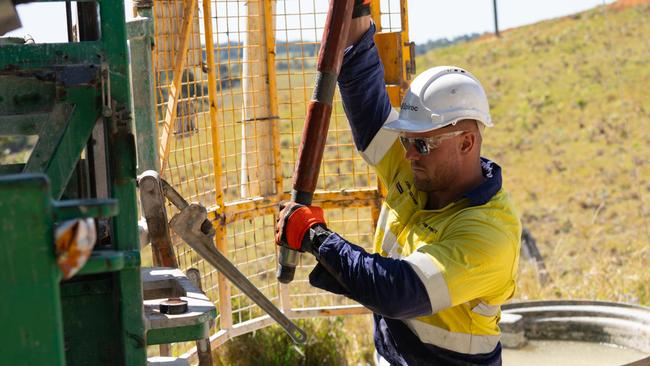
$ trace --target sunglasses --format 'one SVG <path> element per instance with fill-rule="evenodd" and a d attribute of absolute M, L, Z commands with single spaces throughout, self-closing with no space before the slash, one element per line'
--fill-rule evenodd
<path fill-rule="evenodd" d="M 413 146 L 420 155 L 428 155 L 430 151 L 435 149 L 439 147 L 442 141 L 458 136 L 467 131 L 462 130 L 460 131 L 455 131 L 443 134 L 437 136 L 427 137 L 410 137 L 400 136 L 400 141 L 405 150 L 407 151 Z"/>

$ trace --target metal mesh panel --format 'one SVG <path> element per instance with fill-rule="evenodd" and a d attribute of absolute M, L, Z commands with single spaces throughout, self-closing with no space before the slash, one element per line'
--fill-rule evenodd
<path fill-rule="evenodd" d="M 381 30 L 388 32 L 398 32 L 403 30 L 401 16 L 401 7 L 404 0 L 380 0 L 381 18 L 380 17 Z"/>
<path fill-rule="evenodd" d="M 228 255 L 231 260 L 236 263 L 239 270 L 267 297 L 279 306 L 278 299 L 278 286 L 275 276 L 275 267 L 276 257 L 274 239 L 274 231 L 275 219 L 273 215 L 265 215 L 230 223 L 227 236 L 229 251 Z M 231 300 L 234 323 L 239 323 L 264 315 L 263 311 L 257 306 L 244 294 L 233 286 Z"/>
<path fill-rule="evenodd" d="M 259 1 L 219 1 L 214 2 L 213 12 L 218 15 L 213 19 L 214 29 L 212 40 L 215 45 L 215 66 L 217 82 L 216 98 L 222 147 L 223 187 L 225 201 L 232 201 L 253 196 L 268 195 L 275 193 L 273 168 L 272 125 L 275 119 L 272 114 L 267 83 L 265 33 L 263 14 L 263 3 Z"/>
<path fill-rule="evenodd" d="M 154 62 L 157 105 L 156 111 L 159 128 L 170 115 L 168 104 L 170 96 L 170 86 L 176 73 L 180 73 L 181 81 L 177 96 L 176 110 L 172 118 L 167 167 L 162 173 L 167 181 L 190 201 L 198 201 L 205 205 L 214 205 L 214 173 L 212 169 L 212 150 L 209 130 L 210 128 L 207 77 L 202 67 L 203 61 L 202 37 L 200 33 L 200 16 L 194 16 L 191 24 L 186 56 L 182 68 L 177 62 L 177 54 L 180 52 L 184 14 L 184 2 L 179 0 L 156 1 L 154 7 L 155 25 L 155 41 Z"/>
<path fill-rule="evenodd" d="M 290 286 L 279 286 L 275 278 L 277 251 L 273 238 L 278 202 L 288 198 L 308 102 L 311 98 L 316 72 L 316 62 L 327 11 L 328 3 L 320 0 L 214 0 L 194 4 L 194 17 L 186 17 L 190 4 L 179 0 L 154 1 L 156 43 L 154 58 L 160 151 L 164 167 L 162 176 L 189 201 L 198 201 L 207 207 L 216 229 L 216 245 L 266 296 L 292 316 L 309 316 L 305 308 L 339 307 L 331 315 L 346 313 L 342 309 L 355 303 L 348 299 L 323 292 L 310 286 L 306 278 L 315 261 L 308 255 L 303 255 L 295 280 Z M 370 248 L 379 202 L 376 177 L 356 151 L 337 91 L 314 203 L 325 207 L 328 226 L 352 242 Z M 194 253 L 177 237 L 173 236 L 180 269 L 197 268 L 201 271 L 203 289 L 219 309 L 213 344 L 219 345 L 229 337 L 227 333 L 238 334 L 270 324 L 261 318 L 262 310 Z M 381 1 L 384 29 L 399 30 L 400 1 Z"/>
<path fill-rule="evenodd" d="M 316 64 L 328 3 L 320 1 L 305 1 L 286 0 L 277 2 L 276 17 L 276 69 L 278 84 L 278 97 L 282 154 L 282 173 L 284 178 L 283 191 L 289 191 L 298 147 L 300 144 L 307 105 L 311 97 L 316 75 Z M 348 124 L 337 92 L 335 97 L 329 132 L 317 188 L 324 190 L 336 190 L 375 186 L 376 179 L 355 149 Z"/>

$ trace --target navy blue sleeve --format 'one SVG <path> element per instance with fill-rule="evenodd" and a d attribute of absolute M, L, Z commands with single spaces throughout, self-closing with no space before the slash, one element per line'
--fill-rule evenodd
<path fill-rule="evenodd" d="M 375 31 L 375 26 L 373 23 L 370 28 L 355 45 L 346 51 L 338 79 L 339 89 L 342 97 L 344 110 L 350 123 L 353 136 L 357 149 L 362 152 L 366 149 L 389 115 L 391 110 L 390 100 L 385 88 L 384 71 L 373 38 Z"/>
<path fill-rule="evenodd" d="M 431 303 L 424 285 L 418 276 L 408 263 L 402 260 L 382 257 L 377 254 L 370 254 L 360 247 L 348 242 L 336 233 L 332 233 L 321 245 L 318 250 L 318 256 L 319 264 L 310 275 L 310 283 L 314 286 L 332 292 L 344 295 L 360 303 L 374 312 L 383 316 L 394 319 L 404 319 L 432 314 Z"/>

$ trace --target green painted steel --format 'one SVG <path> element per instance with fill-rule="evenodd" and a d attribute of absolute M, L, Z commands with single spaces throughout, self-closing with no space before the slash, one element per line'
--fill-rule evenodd
<path fill-rule="evenodd" d="M 66 124 L 66 128 L 55 143 L 56 145 L 52 152 L 44 170 L 52 182 L 52 190 L 56 198 L 60 198 L 88 141 L 100 113 L 100 109 L 96 107 L 94 89 L 84 87 L 67 88 L 68 95 L 66 102 L 76 105 Z M 39 140 L 47 138 L 44 133 Z"/>
<path fill-rule="evenodd" d="M 105 218 L 116 216 L 119 212 L 118 200 L 110 199 L 97 200 L 93 199 L 91 200 L 71 200 L 55 202 L 54 211 L 54 216 L 56 220 L 61 221 L 73 218 L 86 218 L 88 217 Z"/>
<path fill-rule="evenodd" d="M 23 172 L 23 171 L 25 164 L 21 163 L 18 163 L 14 164 L 0 165 L 0 175 L 4 175 L 15 174 Z"/>
<path fill-rule="evenodd" d="M 215 317 L 209 314 L 205 314 L 205 321 L 197 324 L 172 328 L 152 329 L 147 332 L 147 344 L 151 345 L 185 341 L 189 341 L 208 338 L 210 333 L 210 319 Z"/>
<path fill-rule="evenodd" d="M 63 104 L 57 104 L 49 114 L 43 125 L 39 131 L 39 138 L 24 168 L 24 172 L 29 173 L 44 172 L 47 168 L 49 162 L 54 151 L 57 147 L 62 137 L 66 130 L 69 114 L 74 110 L 74 106 Z"/>
<path fill-rule="evenodd" d="M 135 120 L 137 143 L 138 169 L 139 173 L 149 170 L 160 171 L 160 165 L 156 141 L 157 141 L 155 110 L 156 100 L 155 102 L 153 73 L 152 52 L 154 31 L 153 26 L 153 16 L 151 8 L 139 8 L 138 12 L 139 18 L 127 23 L 130 44 L 133 108 Z"/>
<path fill-rule="evenodd" d="M 151 49 L 153 42 L 152 9 L 140 9 L 139 14 L 147 18 L 133 23 L 133 74 L 138 77 L 131 86 L 130 80 L 123 1 L 97 1 L 102 38 L 97 41 L 70 43 L 27 45 L 0 45 L 0 135 L 38 135 L 39 139 L 26 163 L 0 166 L 0 262 L 0 298 L 9 300 L 0 303 L 1 345 L 10 351 L 2 352 L 3 362 L 14 365 L 137 365 L 146 366 L 146 339 L 153 343 L 174 342 L 206 338 L 210 321 L 217 313 L 209 313 L 201 324 L 150 331 L 145 338 L 140 261 L 136 191 L 136 143 L 131 110 L 135 109 L 141 169 L 157 169 L 159 162 L 156 147 L 155 119 Z M 62 282 L 54 251 L 54 228 L 62 221 L 77 218 L 102 218 L 99 223 L 106 233 L 98 242 L 86 265 L 71 279 Z M 107 197 L 98 200 L 87 187 L 104 172 L 92 174 L 89 163 L 103 165 L 101 157 L 105 157 L 107 182 L 94 182 L 94 187 L 108 188 Z M 103 131 L 105 151 L 87 148 L 95 129 Z M 78 200 L 56 201 L 64 195 Z M 131 94 L 132 86 L 136 97 L 132 103 Z"/>
<path fill-rule="evenodd" d="M 100 251 L 95 251 L 88 260 L 88 261 L 78 274 L 78 276 L 102 273 L 120 271 L 126 268 L 130 269 L 135 268 L 139 268 L 140 264 L 140 251 L 120 251 L 102 250 Z"/>
<path fill-rule="evenodd" d="M 19 64 L 23 66 L 35 68 L 41 67 L 47 68 L 53 65 L 96 64 L 100 64 L 104 58 L 104 50 L 100 41 L 89 41 L 81 43 L 62 43 L 23 45 L 7 45 L 1 47 L 8 52 L 2 52 L 0 59 L 0 69 L 6 69 Z"/>
<path fill-rule="evenodd" d="M 21 114 L 0 116 L 0 124 L 3 128 L 0 132 L 1 135 L 9 136 L 16 135 L 38 135 L 40 132 L 45 121 L 49 118 L 50 114 L 48 113 L 31 113 L 26 115 Z M 0 85 L 8 85 L 4 84 L 0 80 Z"/>
<path fill-rule="evenodd" d="M 139 250 L 137 203 L 135 190 L 136 166 L 135 144 L 130 113 L 131 96 L 130 91 L 126 30 L 124 18 L 124 1 L 103 1 L 99 3 L 102 34 L 112 36 L 101 39 L 107 52 L 106 60 L 110 67 L 111 90 L 115 105 L 115 115 L 107 121 L 109 134 L 108 154 L 111 171 L 111 196 L 120 202 L 120 214 L 113 219 L 114 249 L 120 251 Z M 146 365 L 146 347 L 144 335 L 145 330 L 143 321 L 142 304 L 142 288 L 139 268 L 126 268 L 116 274 L 119 308 L 119 322 L 121 326 L 121 345 L 124 352 L 123 363 L 127 365 Z"/>
<path fill-rule="evenodd" d="M 125 352 L 120 341 L 125 337 L 119 316 L 121 305 L 115 289 L 119 284 L 118 277 L 110 273 L 91 276 L 82 276 L 77 279 L 61 284 L 63 314 L 66 349 L 66 357 L 67 365 L 86 365 L 101 366 L 124 365 L 144 365 L 144 363 L 127 363 Z"/>
<path fill-rule="evenodd" d="M 3 87 L 0 93 L 0 134 L 39 134 L 39 140 L 27 162 L 22 167 L 24 172 L 41 172 L 47 175 L 51 183 L 46 192 L 32 188 L 33 183 L 20 180 L 0 198 L 3 205 L 15 202 L 24 209 L 9 210 L 3 206 L 3 230 L 12 233 L 2 237 L 2 266 L 21 270 L 1 272 L 0 288 L 12 291 L 2 298 L 16 298 L 11 312 L 2 311 L 2 324 L 15 327 L 3 333 L 2 345 L 14 350 L 9 356 L 3 351 L 3 362 L 18 365 L 146 365 L 146 353 L 140 275 L 140 264 L 135 187 L 136 163 L 134 136 L 132 129 L 126 35 L 123 1 L 98 1 L 102 39 L 88 42 L 28 45 L 8 45 L 0 47 L 0 75 Z M 83 269 L 73 279 L 60 283 L 60 275 L 55 263 L 53 229 L 57 221 L 77 217 L 101 217 L 113 218 L 101 221 L 110 225 L 109 237 L 97 246 Z M 104 125 L 106 151 L 95 152 L 106 157 L 109 200 L 62 202 L 52 203 L 51 199 L 60 197 L 77 179 L 71 180 L 73 174 L 88 174 L 86 169 L 76 168 L 97 123 Z M 16 275 L 40 274 L 29 283 L 17 281 Z M 5 173 L 18 170 L 22 165 L 14 165 L 1 170 Z M 24 223 L 36 222 L 36 232 Z M 3 244 L 6 238 L 12 242 L 11 246 Z M 33 177 L 26 173 L 22 177 Z"/>
<path fill-rule="evenodd" d="M 59 284 L 61 273 L 56 264 L 53 242 L 54 233 L 52 216 L 51 195 L 47 178 L 41 174 L 21 174 L 0 177 L 0 211 L 2 215 L 0 222 L 0 297 L 0 323 L 2 327 L 0 338 L 2 364 L 11 365 L 65 365 Z"/>
<path fill-rule="evenodd" d="M 56 89 L 53 81 L 43 80 L 42 75 L 38 75 L 42 78 L 34 76 L 0 75 L 0 85 L 11 85 L 13 88 L 0 88 L 0 115 L 20 115 L 28 113 L 43 112 L 49 112 L 54 105 Z M 38 130 L 32 131 L 24 132 L 38 132 Z M 11 57 L 11 55 L 7 55 L 4 57 Z M 3 129 L 9 126 L 4 125 Z M 19 48 L 25 46 L 15 46 Z M 5 46 L 4 48 L 14 46 Z"/>

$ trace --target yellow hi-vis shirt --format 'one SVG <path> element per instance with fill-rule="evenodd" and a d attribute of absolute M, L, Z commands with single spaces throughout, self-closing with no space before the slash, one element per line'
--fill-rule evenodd
<path fill-rule="evenodd" d="M 520 247 L 521 223 L 508 196 L 499 186 L 491 197 L 486 198 L 484 203 L 478 205 L 467 197 L 436 210 L 425 210 L 426 193 L 418 191 L 413 184 L 413 174 L 402 147 L 396 140 L 396 134 L 382 129 L 362 154 L 365 160 L 373 166 L 388 191 L 377 225 L 374 241 L 374 250 L 382 256 L 406 260 L 413 268 L 425 286 L 430 300 L 433 314 L 403 321 L 423 342 L 460 353 L 477 354 L 492 352 L 501 338 L 498 323 L 500 316 L 500 306 L 514 294 Z M 492 173 L 493 162 L 482 159 L 483 173 L 490 180 Z"/>

